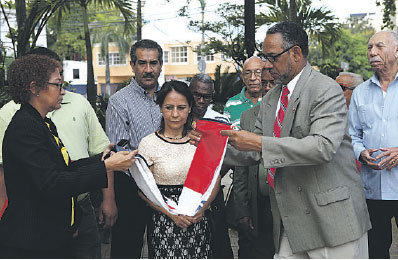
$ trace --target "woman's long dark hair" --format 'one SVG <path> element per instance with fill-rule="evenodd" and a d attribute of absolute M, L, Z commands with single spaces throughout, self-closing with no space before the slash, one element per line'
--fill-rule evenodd
<path fill-rule="evenodd" d="M 172 81 L 165 82 L 162 86 L 161 90 L 158 92 L 156 102 L 160 107 L 161 109 L 167 95 L 172 91 L 175 91 L 182 95 L 186 98 L 188 103 L 191 108 L 192 106 L 194 101 L 193 96 L 187 84 L 181 81 L 174 80 L 170 80 Z M 182 135 L 185 136 L 188 132 L 188 131 L 192 130 L 192 113 L 191 111 L 188 115 L 186 123 L 184 125 L 183 131 Z M 160 133 L 164 134 L 165 125 L 163 116 L 162 118 L 161 123 L 159 130 Z"/>

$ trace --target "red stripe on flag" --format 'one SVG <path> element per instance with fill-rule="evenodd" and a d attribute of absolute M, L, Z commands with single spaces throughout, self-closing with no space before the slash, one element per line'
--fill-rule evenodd
<path fill-rule="evenodd" d="M 1 219 L 4 212 L 8 205 L 8 199 L 7 197 L 2 208 L 0 212 L 0 219 Z"/>
<path fill-rule="evenodd" d="M 198 120 L 196 123 L 196 130 L 202 133 L 201 140 L 198 145 L 186 179 L 184 185 L 186 187 L 203 195 L 207 190 L 213 178 L 215 170 L 220 163 L 221 158 L 223 155 L 228 136 L 221 136 L 220 131 L 223 130 L 230 130 L 232 126 L 214 121 L 202 120 Z"/>

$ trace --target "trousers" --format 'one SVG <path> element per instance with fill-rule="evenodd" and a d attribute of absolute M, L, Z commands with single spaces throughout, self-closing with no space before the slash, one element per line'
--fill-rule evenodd
<path fill-rule="evenodd" d="M 391 246 L 392 242 L 392 226 L 391 221 L 393 216 L 397 222 L 398 216 L 398 201 L 392 200 L 366 200 L 371 222 L 372 226 L 372 229 L 368 231 L 369 258 L 386 259 L 390 258 L 389 250 Z"/>
<path fill-rule="evenodd" d="M 148 207 L 144 201 L 138 196 L 138 188 L 134 180 L 128 176 L 123 172 L 115 172 L 114 177 L 114 181 L 115 199 L 118 210 L 118 218 L 115 224 L 112 228 L 111 253 L 111 258 L 124 259 L 128 258 L 131 259 L 136 259 L 141 257 L 141 254 L 144 234 L 147 222 L 150 220 L 150 212 Z"/>

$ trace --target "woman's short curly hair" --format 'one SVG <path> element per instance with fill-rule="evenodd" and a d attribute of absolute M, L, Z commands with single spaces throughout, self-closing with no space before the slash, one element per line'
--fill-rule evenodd
<path fill-rule="evenodd" d="M 47 83 L 52 73 L 55 72 L 58 67 L 57 61 L 48 57 L 40 55 L 30 54 L 17 59 L 12 63 L 8 69 L 8 73 L 9 93 L 12 99 L 17 103 L 28 103 L 30 99 L 31 95 L 30 88 L 30 84 L 34 81 L 36 86 L 39 90 L 47 88 Z"/>

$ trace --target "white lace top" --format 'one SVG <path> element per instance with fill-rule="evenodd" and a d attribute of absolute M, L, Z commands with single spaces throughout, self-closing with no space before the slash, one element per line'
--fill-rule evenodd
<path fill-rule="evenodd" d="M 140 143 L 137 152 L 145 158 L 149 166 L 153 166 L 152 172 L 155 180 L 158 185 L 183 185 L 185 181 L 186 177 L 196 149 L 196 147 L 190 144 L 189 141 L 182 143 L 171 142 L 164 139 L 156 133 L 153 133 L 143 138 Z"/>

